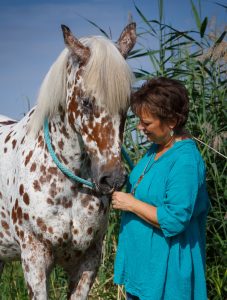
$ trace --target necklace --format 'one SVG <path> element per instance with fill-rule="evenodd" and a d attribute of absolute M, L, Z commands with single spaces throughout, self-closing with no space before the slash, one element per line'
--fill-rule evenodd
<path fill-rule="evenodd" d="M 148 170 L 147 170 L 150 163 L 152 159 L 153 157 L 154 159 L 154 154 L 153 154 L 148 161 L 142 173 L 135 184 L 134 185 L 131 191 L 131 193 L 134 197 L 135 193 L 135 191 L 139 184 L 141 182 Z M 154 165 L 155 161 L 155 159 L 152 164 L 151 164 L 149 169 Z"/>
<path fill-rule="evenodd" d="M 148 171 L 148 170 L 147 170 L 150 163 L 152 159 L 152 158 L 155 158 L 156 152 L 154 152 L 151 156 L 146 165 L 145 166 L 145 167 L 142 173 L 135 184 L 134 185 L 131 191 L 131 193 L 134 197 L 136 189 L 144 177 L 145 175 Z M 172 138 L 171 141 L 172 145 L 170 146 L 173 146 L 175 144 L 176 140 Z M 156 160 L 154 159 L 154 161 L 152 163 L 149 168 L 149 171 L 151 167 L 155 164 Z"/>

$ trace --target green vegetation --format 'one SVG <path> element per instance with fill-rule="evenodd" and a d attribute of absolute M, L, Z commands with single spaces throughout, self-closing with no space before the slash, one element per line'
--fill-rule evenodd
<path fill-rule="evenodd" d="M 164 76 L 177 79 L 183 82 L 189 90 L 191 109 L 188 125 L 188 129 L 194 137 L 201 139 L 204 143 L 222 153 L 225 157 L 213 151 L 209 147 L 198 142 L 198 146 L 207 165 L 207 183 L 212 206 L 208 219 L 207 230 L 207 282 L 209 299 L 215 300 L 223 299 L 227 292 L 227 273 L 226 269 L 227 263 L 227 235 L 226 228 L 227 212 L 225 200 L 227 196 L 226 182 L 227 178 L 226 174 L 227 164 L 226 158 L 227 154 L 226 139 L 227 135 L 226 106 L 227 78 L 227 52 L 226 31 L 218 32 L 208 25 L 208 18 L 201 20 L 199 11 L 193 1 L 191 0 L 192 10 L 195 18 L 196 30 L 180 31 L 164 23 L 163 10 L 163 1 L 159 0 L 159 20 L 151 20 L 137 7 L 135 7 L 141 19 L 142 23 L 138 30 L 141 49 L 132 51 L 130 59 L 146 58 L 148 62 L 147 69 L 136 70 L 135 74 L 138 80 L 142 80 L 156 76 Z M 119 212 L 112 210 L 110 214 L 109 225 L 104 244 L 102 261 L 99 272 L 89 298 L 93 300 L 124 300 L 124 289 L 113 285 L 113 265 L 116 248 L 119 225 Z M 0 300 L 23 300 L 28 298 L 19 262 L 6 265 L 0 285 Z M 133 114 L 129 113 L 125 133 L 125 143 L 132 159 L 136 162 L 146 150 L 147 144 L 139 133 L 134 130 L 137 120 Z M 66 299 L 67 280 L 63 271 L 56 267 L 51 276 L 50 285 L 50 299 Z M 142 44 L 143 40 L 156 41 L 157 49 L 146 47 Z"/>

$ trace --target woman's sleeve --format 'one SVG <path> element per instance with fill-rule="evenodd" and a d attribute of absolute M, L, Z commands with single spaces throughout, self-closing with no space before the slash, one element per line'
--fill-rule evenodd
<path fill-rule="evenodd" d="M 191 218 L 194 208 L 197 197 L 199 186 L 199 172 L 197 163 L 191 159 L 181 156 L 177 161 L 170 172 L 167 182 L 166 193 L 165 198 L 162 205 L 157 208 L 157 219 L 164 236 L 169 237 L 176 235 L 185 230 Z"/>

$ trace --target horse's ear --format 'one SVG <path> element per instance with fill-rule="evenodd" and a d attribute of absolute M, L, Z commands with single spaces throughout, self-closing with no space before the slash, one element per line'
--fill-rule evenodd
<path fill-rule="evenodd" d="M 136 42 L 136 23 L 133 22 L 133 23 L 128 24 L 124 29 L 120 36 L 117 43 L 119 48 L 119 50 L 123 56 L 123 57 L 127 58 L 128 54 L 134 46 Z"/>
<path fill-rule="evenodd" d="M 62 31 L 63 31 L 64 41 L 66 45 L 73 54 L 77 57 L 80 62 L 86 64 L 90 56 L 90 50 L 89 48 L 84 46 L 76 37 L 74 37 L 72 33 L 68 27 L 64 25 L 61 25 Z"/>

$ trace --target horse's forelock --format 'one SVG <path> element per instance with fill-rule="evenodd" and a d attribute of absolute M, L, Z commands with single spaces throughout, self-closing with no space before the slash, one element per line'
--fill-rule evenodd
<path fill-rule="evenodd" d="M 86 92 L 88 96 L 93 95 L 96 99 L 98 105 L 103 106 L 112 114 L 118 113 L 120 110 L 124 110 L 128 107 L 131 90 L 131 88 L 134 78 L 133 74 L 125 60 L 116 47 L 110 40 L 100 36 L 94 36 L 96 37 L 82 38 L 80 41 L 91 49 L 91 56 L 87 64 L 83 73 L 83 78 Z"/>

